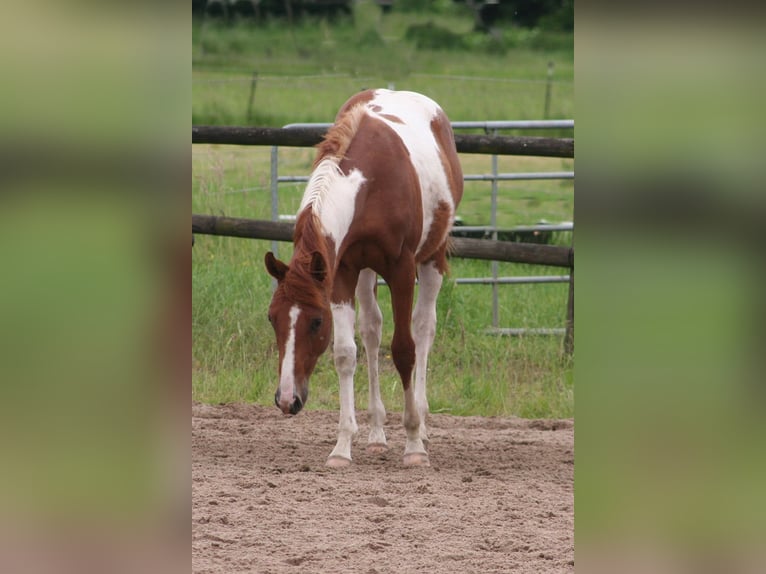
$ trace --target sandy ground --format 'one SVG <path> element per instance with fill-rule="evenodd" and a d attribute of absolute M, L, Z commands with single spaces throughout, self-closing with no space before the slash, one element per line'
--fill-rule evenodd
<path fill-rule="evenodd" d="M 512 418 L 457 417 L 443 414 L 429 415 L 430 468 L 403 468 L 404 433 L 400 413 L 389 413 L 386 429 L 390 450 L 376 456 L 365 452 L 367 412 L 358 412 L 360 431 L 354 443 L 352 467 L 336 470 L 323 465 L 336 440 L 337 412 L 305 411 L 294 417 L 285 417 L 275 408 L 247 405 L 208 406 L 194 403 L 192 420 L 193 486 L 192 564 L 195 573 L 376 573 L 435 572 L 485 573 L 498 572 L 545 573 L 574 572 L 573 497 L 574 457 L 574 429 L 573 420 L 528 420 Z"/>

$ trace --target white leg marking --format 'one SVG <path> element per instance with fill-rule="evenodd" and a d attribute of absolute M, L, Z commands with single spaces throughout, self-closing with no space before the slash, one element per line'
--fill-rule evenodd
<path fill-rule="evenodd" d="M 290 322 L 288 338 L 285 345 L 285 352 L 282 363 L 279 388 L 280 390 L 280 406 L 284 412 L 293 401 L 295 385 L 295 326 L 301 310 L 297 305 L 293 305 L 289 312 Z"/>
<path fill-rule="evenodd" d="M 412 329 L 416 347 L 415 382 L 414 397 L 415 405 L 420 416 L 420 438 L 427 442 L 426 417 L 429 409 L 426 391 L 426 385 L 428 357 L 435 336 L 436 320 L 436 300 L 443 281 L 442 276 L 436 268 L 434 262 L 419 265 L 418 273 L 419 281 L 419 289 L 417 302 L 413 314 L 413 320 Z"/>
<path fill-rule="evenodd" d="M 420 418 L 415 405 L 414 392 L 413 386 L 411 385 L 405 392 L 405 404 L 403 421 L 406 432 L 406 440 L 404 456 L 404 465 L 423 466 L 429 464 L 428 457 L 423 441 L 420 436 Z"/>
<path fill-rule="evenodd" d="M 339 376 L 340 398 L 340 414 L 338 438 L 336 445 L 328 458 L 328 465 L 335 466 L 346 464 L 351 461 L 351 446 L 353 438 L 358 429 L 355 417 L 354 396 L 354 374 L 356 366 L 356 344 L 354 340 L 354 332 L 355 310 L 351 302 L 331 305 L 334 324 L 334 340 L 333 349 L 335 366 Z"/>
<path fill-rule="evenodd" d="M 360 304 L 359 313 L 359 329 L 367 357 L 369 380 L 369 404 L 368 409 L 370 424 L 370 431 L 368 439 L 368 449 L 373 450 L 382 450 L 387 443 L 384 430 L 384 426 L 386 414 L 384 405 L 381 398 L 379 382 L 378 357 L 381 339 L 382 315 L 376 299 L 374 289 L 377 278 L 377 274 L 370 269 L 365 269 L 360 273 L 356 292 Z"/>

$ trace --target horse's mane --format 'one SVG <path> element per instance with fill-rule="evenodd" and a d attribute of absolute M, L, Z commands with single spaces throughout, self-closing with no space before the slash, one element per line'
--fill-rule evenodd
<path fill-rule="evenodd" d="M 293 238 L 295 247 L 289 270 L 281 284 L 284 296 L 291 301 L 298 304 L 319 308 L 325 307 L 327 303 L 327 294 L 312 273 L 312 265 L 313 253 L 318 252 L 323 258 L 327 266 L 331 265 L 327 241 L 323 233 L 322 227 L 317 216 L 313 211 L 312 206 L 308 206 L 298 214 Z"/>
<path fill-rule="evenodd" d="M 332 264 L 329 254 L 330 250 L 317 212 L 325 192 L 335 178 L 342 175 L 338 165 L 343 158 L 365 114 L 364 104 L 358 104 L 343 113 L 328 130 L 323 139 L 317 146 L 317 154 L 313 167 L 313 173 L 308 185 L 297 219 L 293 238 L 295 249 L 289 271 L 281 284 L 284 296 L 295 303 L 321 308 L 326 305 L 326 295 L 311 272 L 313 253 L 318 252 L 323 258 L 327 266 Z"/>
<path fill-rule="evenodd" d="M 321 161 L 327 158 L 331 158 L 339 162 L 344 156 L 353 138 L 357 131 L 359 125 L 366 112 L 365 103 L 360 103 L 345 111 L 328 130 L 323 139 L 317 146 L 318 152 L 314 162 L 314 169 L 318 166 Z"/>

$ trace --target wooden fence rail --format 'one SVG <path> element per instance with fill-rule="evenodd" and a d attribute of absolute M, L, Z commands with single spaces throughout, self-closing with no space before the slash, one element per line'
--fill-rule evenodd
<path fill-rule="evenodd" d="M 228 126 L 199 126 L 192 126 L 192 144 L 257 145 L 299 147 L 311 147 L 320 142 L 327 128 L 317 127 L 276 128 Z M 467 153 L 574 158 L 574 139 L 549 137 L 454 134 L 457 152 Z"/>
<path fill-rule="evenodd" d="M 455 257 L 502 261 L 570 268 L 574 267 L 574 249 L 569 247 L 526 243 L 518 243 L 480 239 L 453 237 L 451 255 Z M 292 241 L 294 223 L 207 215 L 192 215 L 192 233 L 284 241 Z"/>

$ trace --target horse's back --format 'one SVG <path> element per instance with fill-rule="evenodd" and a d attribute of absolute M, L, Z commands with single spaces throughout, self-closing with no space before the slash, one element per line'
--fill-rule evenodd
<path fill-rule="evenodd" d="M 365 107 L 365 114 L 341 164 L 344 173 L 357 169 L 365 176 L 365 185 L 356 209 L 357 230 L 366 235 L 386 233 L 401 242 L 421 259 L 427 259 L 444 241 L 462 193 L 462 176 L 449 120 L 436 102 L 423 95 L 412 92 L 395 92 L 387 90 L 369 90 L 353 96 L 340 110 L 339 118 L 360 104 Z"/>

